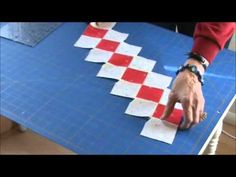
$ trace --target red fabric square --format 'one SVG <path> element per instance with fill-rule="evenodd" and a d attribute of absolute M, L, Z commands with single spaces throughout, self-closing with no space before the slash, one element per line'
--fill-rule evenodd
<path fill-rule="evenodd" d="M 102 39 L 96 47 L 101 49 L 113 52 L 116 50 L 120 43 L 119 42 L 103 39 Z"/>
<path fill-rule="evenodd" d="M 133 58 L 134 57 L 126 55 L 115 53 L 114 53 L 109 61 L 111 63 L 118 66 L 123 66 L 127 67 L 129 65 Z"/>
<path fill-rule="evenodd" d="M 134 69 L 128 68 L 127 69 L 122 77 L 122 79 L 130 82 L 142 84 L 144 81 L 147 75 L 147 72 L 142 71 Z"/>
<path fill-rule="evenodd" d="M 165 109 L 165 105 L 159 104 L 158 104 L 156 109 L 153 115 L 153 117 L 158 118 L 160 119 L 162 115 L 163 114 Z"/>
<path fill-rule="evenodd" d="M 179 125 L 182 119 L 183 115 L 183 110 L 175 109 L 173 111 L 166 121 L 170 122 L 174 124 Z M 159 103 L 153 115 L 153 117 L 157 118 L 161 119 L 160 118 L 164 112 L 165 111 L 165 107 L 167 106 L 160 104 Z"/>
<path fill-rule="evenodd" d="M 158 88 L 150 87 L 143 85 L 142 86 L 137 95 L 137 97 L 144 99 L 149 100 L 156 102 L 159 102 L 161 97 L 163 93 L 163 90 Z"/>
<path fill-rule="evenodd" d="M 179 125 L 182 119 L 183 115 L 183 110 L 175 109 L 174 110 L 170 116 L 167 120 L 168 121 L 177 125 Z"/>
<path fill-rule="evenodd" d="M 91 36 L 89 37 L 103 38 L 107 32 L 109 30 L 104 29 L 100 29 L 96 28 L 91 25 L 88 25 L 88 26 L 84 32 L 84 35 Z"/>

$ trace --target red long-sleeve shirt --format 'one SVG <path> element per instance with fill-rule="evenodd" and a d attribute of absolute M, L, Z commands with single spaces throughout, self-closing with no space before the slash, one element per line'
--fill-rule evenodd
<path fill-rule="evenodd" d="M 195 52 L 204 57 L 210 62 L 208 63 L 212 63 L 215 58 L 219 52 L 219 51 L 223 49 L 226 43 L 232 36 L 236 30 L 236 23 L 232 22 L 218 22 L 213 23 L 203 22 L 201 23 L 197 23 L 194 34 L 194 39 L 195 41 L 193 46 L 192 51 Z"/>

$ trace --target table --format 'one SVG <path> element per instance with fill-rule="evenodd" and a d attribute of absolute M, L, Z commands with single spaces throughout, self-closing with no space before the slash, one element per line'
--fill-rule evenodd
<path fill-rule="evenodd" d="M 235 99 L 235 52 L 224 50 L 218 55 L 213 65 L 210 66 L 205 75 L 205 85 L 203 89 L 206 102 L 206 110 L 208 114 L 208 119 L 187 131 L 179 131 L 172 145 L 153 140 L 139 135 L 147 119 L 130 116 L 124 113 L 131 99 L 118 97 L 110 94 L 115 81 L 96 77 L 101 65 L 84 61 L 90 50 L 78 48 L 73 46 L 86 27 L 87 23 L 64 23 L 54 32 L 33 48 L 25 45 L 1 38 L 0 44 L 1 68 L 1 114 L 51 140 L 80 154 L 201 154 L 216 130 L 218 124 L 224 117 Z M 186 54 L 192 47 L 193 39 L 184 35 L 175 33 L 148 23 L 131 23 L 126 22 L 115 25 L 114 30 L 130 34 L 126 42 L 135 45 L 144 47 L 138 55 L 158 61 L 153 71 L 174 77 L 177 69 L 186 59 Z"/>

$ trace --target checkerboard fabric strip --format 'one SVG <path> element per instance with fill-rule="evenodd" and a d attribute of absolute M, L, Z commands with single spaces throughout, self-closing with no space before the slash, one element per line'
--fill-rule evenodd
<path fill-rule="evenodd" d="M 83 33 L 73 46 L 78 47 L 91 49 L 86 58 L 85 61 L 103 64 L 100 70 L 97 74 L 97 77 L 107 78 L 117 80 L 110 93 L 119 96 L 133 99 L 128 106 L 124 113 L 138 117 L 144 117 L 151 118 L 146 123 L 141 133 L 141 135 L 168 143 L 172 144 L 178 127 L 183 116 L 183 112 L 181 104 L 177 103 L 172 113 L 166 121 L 159 120 L 161 117 L 166 107 L 170 90 L 168 88 L 173 78 L 162 74 L 156 73 L 152 71 L 156 63 L 156 60 L 147 59 L 138 55 L 142 48 L 142 47 L 131 45 L 125 42 L 124 41 L 128 38 L 129 34 L 119 32 L 112 29 L 102 28 L 97 28 L 90 24 L 89 24 Z M 164 131 L 168 131 L 169 135 L 163 135 Z M 152 131 L 157 133 L 159 135 L 152 135 Z"/>

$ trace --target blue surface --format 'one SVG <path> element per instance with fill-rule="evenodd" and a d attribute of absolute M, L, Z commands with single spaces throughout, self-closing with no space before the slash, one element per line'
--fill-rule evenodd
<path fill-rule="evenodd" d="M 115 82 L 116 81 L 107 79 L 97 78 L 96 75 L 102 64 L 96 64 L 84 61 L 90 50 L 78 48 L 73 46 L 86 27 L 86 23 L 65 23 L 43 41 L 33 48 L 5 39 L 1 38 L 1 114 L 66 147 L 80 154 L 198 154 L 201 148 L 235 94 L 235 53 L 231 51 L 225 50 L 219 54 L 214 63 L 207 71 L 205 79 L 204 94 L 206 101 L 206 110 L 208 113 L 208 119 L 200 124 L 187 131 L 179 131 L 172 145 L 167 144 L 143 137 L 139 135 L 145 123 L 145 119 L 129 116 L 124 113 L 131 99 L 122 98 L 109 94 Z M 130 34 L 126 42 L 130 44 L 141 46 L 143 47 L 140 56 L 158 60 L 153 71 L 175 77 L 175 71 L 186 59 L 185 55 L 191 48 L 193 42 L 192 38 L 163 29 L 151 24 L 145 23 L 118 23 L 114 29 L 121 32 L 125 32 Z"/>

